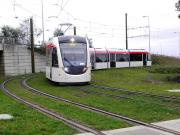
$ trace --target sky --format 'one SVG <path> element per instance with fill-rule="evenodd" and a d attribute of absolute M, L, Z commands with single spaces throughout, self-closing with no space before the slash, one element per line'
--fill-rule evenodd
<path fill-rule="evenodd" d="M 22 20 L 29 18 L 33 15 L 34 23 L 37 27 L 42 28 L 42 2 L 43 4 L 44 26 L 45 36 L 45 40 L 52 36 L 54 29 L 60 27 L 59 23 L 60 24 L 65 23 L 70 23 L 77 27 L 77 34 L 83 36 L 87 36 L 92 39 L 95 47 L 108 48 L 125 48 L 125 13 L 129 14 L 128 15 L 128 43 L 129 49 L 149 49 L 149 30 L 148 19 L 149 17 L 150 31 L 150 43 L 151 53 L 162 54 L 172 56 L 180 56 L 180 19 L 178 19 L 178 13 L 175 8 L 175 4 L 178 0 L 33 0 L 29 1 L 25 0 L 1 0 L 0 11 L 0 28 L 4 25 L 9 25 L 15 27 L 19 26 Z M 66 34 L 72 34 L 73 30 L 70 28 Z M 42 40 L 42 35 L 41 37 L 36 40 Z"/>

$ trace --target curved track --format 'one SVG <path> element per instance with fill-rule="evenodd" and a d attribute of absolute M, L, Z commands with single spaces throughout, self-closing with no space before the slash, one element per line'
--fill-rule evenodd
<path fill-rule="evenodd" d="M 25 99 L 22 98 L 17 96 L 17 95 L 11 92 L 10 91 L 10 90 L 6 88 L 6 84 L 11 80 L 6 80 L 6 81 L 2 83 L 1 88 L 3 92 L 9 96 L 10 96 L 15 99 L 24 104 L 30 107 L 35 109 L 44 114 L 52 117 L 56 119 L 64 122 L 74 128 L 81 132 L 88 132 L 92 133 L 96 135 L 105 135 L 105 134 L 97 130 L 90 128 L 89 127 L 78 123 L 72 120 L 68 119 L 65 118 L 50 110 L 44 107 L 42 107 L 38 105 L 25 100 Z"/>
<path fill-rule="evenodd" d="M 177 135 L 180 135 L 180 132 L 179 132 L 169 129 L 159 126 L 152 124 L 147 123 L 140 121 L 127 117 L 114 113 L 110 112 L 100 109 L 94 107 L 79 103 L 66 99 L 62 98 L 63 97 L 59 97 L 43 92 L 31 87 L 26 83 L 27 79 L 26 79 L 22 81 L 22 85 L 24 88 L 41 95 L 57 100 L 64 102 L 69 103 L 78 107 L 88 110 L 92 111 L 106 115 L 116 118 L 124 120 L 130 123 L 133 123 L 137 125 L 140 125 L 155 129 L 170 133 Z"/>

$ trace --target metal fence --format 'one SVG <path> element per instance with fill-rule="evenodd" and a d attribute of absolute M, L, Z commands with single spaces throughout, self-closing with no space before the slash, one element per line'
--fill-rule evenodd
<path fill-rule="evenodd" d="M 15 44 L 15 39 L 14 38 L 4 37 L 0 37 L 0 44 L 7 44 L 11 45 Z"/>

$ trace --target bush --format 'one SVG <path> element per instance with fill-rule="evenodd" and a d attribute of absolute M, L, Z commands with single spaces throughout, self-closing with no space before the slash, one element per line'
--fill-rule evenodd
<path fill-rule="evenodd" d="M 41 45 L 42 46 L 36 46 L 34 47 L 34 51 L 40 54 L 45 56 L 46 54 L 46 50 L 45 46 Z M 31 47 L 29 45 L 28 49 L 31 50 Z"/>
<path fill-rule="evenodd" d="M 177 82 L 180 83 L 180 75 L 176 75 L 178 76 L 167 76 L 167 81 L 173 82 Z"/>
<path fill-rule="evenodd" d="M 156 68 L 149 71 L 152 73 L 156 73 L 165 74 L 180 74 L 180 67 L 164 67 L 160 68 Z"/>
<path fill-rule="evenodd" d="M 152 55 L 152 65 L 164 66 L 168 67 L 166 66 L 180 67 L 180 58 L 173 57 L 161 55 Z"/>

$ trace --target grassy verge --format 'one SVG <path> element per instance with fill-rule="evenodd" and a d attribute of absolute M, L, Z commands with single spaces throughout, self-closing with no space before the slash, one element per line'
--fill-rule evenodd
<path fill-rule="evenodd" d="M 113 87 L 122 88 L 133 90 L 148 92 L 152 93 L 159 94 L 174 96 L 180 96 L 180 93 L 173 93 L 166 91 L 169 90 L 176 89 L 180 89 L 180 63 L 180 59 L 172 57 L 160 55 L 152 55 L 152 64 L 154 64 L 150 67 L 142 68 L 144 67 L 134 68 L 129 68 L 115 69 L 96 71 L 92 72 L 92 76 L 93 84 L 97 84 L 102 85 Z"/>
<path fill-rule="evenodd" d="M 4 77 L 0 77 L 0 83 L 1 83 L 6 79 Z"/>
<path fill-rule="evenodd" d="M 172 82 L 168 82 L 167 78 L 173 74 L 167 74 L 153 73 L 149 72 L 155 67 L 150 67 L 148 68 L 135 68 L 127 69 L 129 68 L 119 69 L 114 69 L 97 71 L 93 72 L 92 75 L 93 80 L 92 84 L 103 85 L 111 87 L 123 88 L 127 89 L 132 90 L 142 91 L 151 93 L 167 95 L 174 96 L 180 96 L 180 93 L 171 93 L 166 90 L 179 89 L 180 89 L 180 83 Z"/>
<path fill-rule="evenodd" d="M 66 103 L 59 102 L 45 97 L 34 94 L 22 88 L 19 83 L 19 81 L 21 80 L 18 79 L 14 80 L 8 84 L 8 88 L 10 89 L 19 96 L 24 98 L 28 100 L 46 107 L 50 109 L 59 113 L 67 118 L 72 119 L 79 122 L 83 124 L 86 124 L 94 128 L 101 130 L 107 130 L 112 129 L 125 127 L 130 126 L 130 125 L 124 122 L 118 121 L 120 120 L 115 120 L 111 118 L 92 112 L 84 110 Z"/>
<path fill-rule="evenodd" d="M 169 108 L 178 107 L 180 106 L 180 102 L 175 101 L 171 101 L 163 99 L 161 99 L 153 97 L 137 94 L 127 92 L 123 91 L 113 91 L 105 89 L 96 88 L 89 86 L 85 86 L 85 87 L 83 86 L 79 87 L 83 92 L 88 93 L 96 94 L 96 93 L 102 96 L 106 96 L 107 95 L 108 97 L 108 95 L 113 98 L 120 99 L 118 100 L 125 98 L 130 99 L 137 102 L 143 102 L 148 104 L 150 103 L 155 105 L 164 106 L 166 107 L 169 106 Z M 105 93 L 106 95 L 104 95 Z"/>
<path fill-rule="evenodd" d="M 153 66 L 156 65 L 154 66 L 168 67 L 180 67 L 180 59 L 178 58 L 168 56 L 162 55 L 152 55 L 152 62 Z"/>
<path fill-rule="evenodd" d="M 78 132 L 73 129 L 72 129 L 66 125 L 61 122 L 52 119 L 42 114 L 41 114 L 35 110 L 28 107 L 19 103 L 8 97 L 1 92 L 3 91 L 0 91 L 0 114 L 10 114 L 14 117 L 13 118 L 12 120 L 0 120 L 0 134 L 3 135 L 19 135 L 19 134 L 23 135 L 27 135 L 40 134 L 47 135 L 51 134 L 58 135 L 58 134 L 65 135 L 69 135 L 77 133 Z"/>
<path fill-rule="evenodd" d="M 154 122 L 172 119 L 180 118 L 180 111 L 178 110 L 173 110 L 169 108 L 164 106 L 160 106 L 156 104 L 151 103 L 151 101 L 142 102 L 132 100 L 124 99 L 117 99 L 109 97 L 93 95 L 94 94 L 88 94 L 82 91 L 77 89 L 77 86 L 67 86 L 61 87 L 63 86 L 57 86 L 53 85 L 45 78 L 44 74 L 36 74 L 33 78 L 29 80 L 29 84 L 34 87 L 43 91 L 59 96 L 76 101 L 92 106 L 96 107 L 113 112 L 120 114 L 122 114 L 126 116 L 147 122 Z M 108 72 L 106 72 L 106 75 L 108 75 Z M 83 86 L 84 89 L 87 86 Z M 98 71 L 100 72 L 105 72 L 103 71 Z M 97 71 L 96 71 L 97 74 L 99 72 Z"/>

